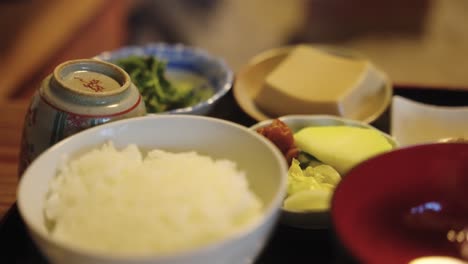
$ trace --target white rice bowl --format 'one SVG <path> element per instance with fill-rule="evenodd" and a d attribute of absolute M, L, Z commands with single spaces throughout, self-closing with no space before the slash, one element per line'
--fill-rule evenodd
<path fill-rule="evenodd" d="M 209 117 L 190 115 L 153 115 L 143 117 L 126 119 L 103 124 L 76 134 L 56 144 L 39 156 L 25 171 L 20 180 L 17 193 L 17 202 L 18 210 L 30 236 L 39 250 L 50 263 L 80 264 L 84 263 L 107 264 L 195 264 L 218 263 L 229 264 L 252 263 L 261 251 L 278 219 L 281 204 L 286 192 L 287 165 L 280 151 L 265 138 L 243 126 L 227 121 Z M 238 172 L 244 171 L 249 184 L 249 190 L 253 191 L 261 202 L 260 216 L 239 228 L 235 233 L 226 235 L 205 245 L 170 253 L 135 254 L 111 253 L 88 249 L 64 242 L 51 234 L 53 227 L 49 221 L 45 221 L 45 213 L 46 201 L 51 199 L 51 182 L 55 181 L 58 172 L 64 168 L 61 159 L 65 156 L 74 159 L 93 149 L 99 148 L 111 140 L 120 151 L 133 143 L 144 151 L 159 149 L 177 153 L 195 151 L 202 155 L 208 155 L 214 160 L 230 160 L 235 162 L 238 167 Z M 86 208 L 89 213 L 86 219 L 108 223 L 110 229 L 115 219 L 99 218 L 91 213 L 91 208 Z M 120 159 L 114 159 L 107 166 L 115 170 L 124 165 Z M 57 206 L 55 213 L 53 209 L 47 212 L 50 217 L 57 216 L 60 211 Z M 190 171 L 192 175 L 190 184 L 199 184 L 194 172 Z M 203 186 L 213 192 L 216 186 Z M 144 202 L 152 193 L 141 198 Z M 146 209 L 144 205 L 131 205 Z M 96 205 L 95 210 L 104 208 Z M 127 224 L 131 228 L 140 228 Z M 106 184 L 98 188 L 105 188 Z M 189 171 L 186 165 L 185 171 Z"/>

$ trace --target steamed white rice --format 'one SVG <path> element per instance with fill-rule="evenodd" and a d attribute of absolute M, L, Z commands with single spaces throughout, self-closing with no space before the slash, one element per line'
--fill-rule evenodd
<path fill-rule="evenodd" d="M 254 193 L 250 191 L 244 172 L 238 170 L 234 162 L 227 160 L 214 160 L 207 156 L 200 155 L 195 152 L 173 153 L 153 149 L 145 157 L 135 145 L 130 145 L 122 150 L 116 150 L 110 142 L 63 165 L 50 185 L 50 189 L 46 199 L 45 214 L 47 222 L 53 223 L 50 233 L 54 238 L 68 244 L 98 252 L 130 255 L 165 254 L 198 247 L 224 238 L 253 222 L 261 214 L 261 203 Z"/>

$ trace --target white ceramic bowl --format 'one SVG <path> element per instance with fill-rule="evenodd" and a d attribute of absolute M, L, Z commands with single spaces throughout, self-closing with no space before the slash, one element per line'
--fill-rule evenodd
<path fill-rule="evenodd" d="M 468 106 L 461 106 L 457 107 L 449 106 L 439 106 L 422 103 L 399 96 L 394 96 L 392 101 L 391 114 L 391 134 L 399 141 L 402 146 L 406 146 L 431 143 L 439 141 L 446 141 L 449 139 L 463 138 L 468 139 Z"/>
<path fill-rule="evenodd" d="M 38 157 L 28 168 L 23 175 L 19 184 L 18 195 L 18 203 L 19 211 L 31 236 L 39 248 L 52 263 L 112 263 L 141 264 L 153 263 L 164 264 L 251 263 L 265 244 L 279 214 L 282 201 L 285 195 L 287 167 L 279 150 L 265 138 L 242 126 L 224 120 L 207 117 L 187 115 L 153 115 L 113 122 L 81 132 L 56 144 Z M 235 161 L 240 169 L 245 171 L 251 188 L 264 203 L 263 215 L 256 223 L 245 228 L 240 232 L 217 243 L 175 255 L 119 258 L 107 255 L 99 255 L 63 245 L 50 237 L 44 223 L 43 211 L 45 195 L 48 189 L 48 183 L 54 176 L 61 157 L 67 154 L 72 156 L 78 153 L 103 144 L 109 140 L 113 141 L 116 147 L 123 147 L 132 143 L 143 148 L 160 148 L 171 151 L 184 151 L 193 150 L 217 158 L 225 158 Z"/>
<path fill-rule="evenodd" d="M 282 121 L 294 132 L 298 131 L 303 128 L 311 126 L 330 126 L 339 125 L 359 127 L 373 129 L 375 128 L 363 122 L 346 119 L 334 116 L 324 115 L 289 115 L 278 118 Z M 292 212 L 282 209 L 280 221 L 284 224 L 291 226 L 310 229 L 324 229 L 329 227 L 331 223 L 329 210 L 325 211 Z M 250 129 L 254 130 L 269 125 L 273 120 L 265 120 L 253 125 Z M 381 131 L 382 134 L 395 149 L 399 146 L 396 140 L 389 135 Z"/>

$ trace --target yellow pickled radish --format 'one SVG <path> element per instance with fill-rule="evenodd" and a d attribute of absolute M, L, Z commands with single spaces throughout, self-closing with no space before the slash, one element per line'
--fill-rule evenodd
<path fill-rule="evenodd" d="M 374 129 L 346 126 L 316 126 L 312 127 L 307 127 L 295 133 L 294 136 L 296 146 L 303 151 L 315 157 L 322 162 L 331 166 L 337 170 L 342 175 L 346 173 L 352 168 L 358 164 L 374 156 L 391 150 L 392 146 L 380 132 Z"/>
<path fill-rule="evenodd" d="M 319 189 L 313 189 L 300 191 L 291 195 L 284 201 L 283 208 L 289 211 L 297 212 L 310 211 L 323 211 L 328 210 L 333 190 L 326 188 L 321 188 Z"/>

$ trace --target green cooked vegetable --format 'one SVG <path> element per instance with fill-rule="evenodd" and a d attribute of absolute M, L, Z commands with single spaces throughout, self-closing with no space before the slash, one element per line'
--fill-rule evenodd
<path fill-rule="evenodd" d="M 177 82 L 169 81 L 165 76 L 166 62 L 153 57 L 129 56 L 129 57 L 117 60 L 115 63 L 126 71 L 130 76 L 132 81 L 138 88 L 144 100 L 148 112 L 155 113 L 191 106 L 209 98 L 214 92 L 210 89 L 195 89 L 193 84 L 187 81 Z"/>

